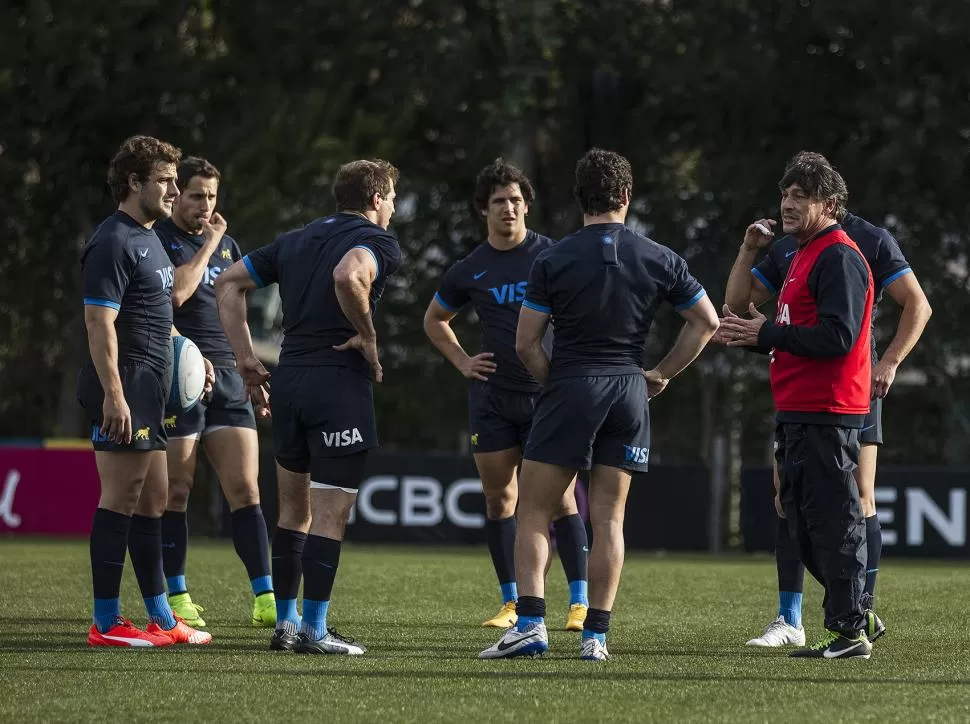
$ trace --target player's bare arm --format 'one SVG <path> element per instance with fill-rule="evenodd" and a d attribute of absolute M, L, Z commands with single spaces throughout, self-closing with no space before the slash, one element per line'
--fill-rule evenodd
<path fill-rule="evenodd" d="M 458 369 L 465 378 L 487 381 L 488 376 L 498 368 L 492 360 L 494 355 L 488 351 L 470 357 L 462 347 L 451 325 L 451 321 L 456 315 L 442 306 L 433 298 L 424 315 L 424 330 L 429 339 L 448 361 Z"/>
<path fill-rule="evenodd" d="M 377 266 L 372 254 L 367 249 L 355 248 L 346 253 L 334 270 L 333 275 L 337 300 L 344 315 L 357 332 L 357 335 L 341 345 L 337 345 L 333 348 L 339 351 L 354 349 L 360 352 L 371 365 L 374 370 L 376 382 L 382 382 L 383 374 L 377 351 L 376 331 L 373 325 L 370 304 L 370 291 L 377 274 Z"/>
<path fill-rule="evenodd" d="M 897 368 L 913 349 L 921 336 L 932 313 L 932 308 L 914 273 L 901 276 L 884 289 L 894 301 L 903 308 L 894 338 L 873 370 L 872 381 L 872 398 L 882 398 L 886 396 L 894 380 Z"/>
<path fill-rule="evenodd" d="M 719 327 L 718 316 L 709 298 L 705 295 L 689 308 L 679 312 L 685 323 L 674 344 L 665 357 L 652 369 L 644 373 L 647 381 L 649 397 L 654 397 L 662 392 L 670 380 L 682 372 L 702 351 Z"/>
<path fill-rule="evenodd" d="M 523 306 L 520 311 L 516 333 L 516 352 L 519 358 L 540 385 L 545 385 L 549 375 L 549 359 L 542 345 L 542 341 L 550 322 L 550 314 L 542 312 Z"/>
<path fill-rule="evenodd" d="M 750 272 L 759 252 L 771 243 L 773 236 L 772 228 L 777 224 L 774 219 L 760 219 L 747 227 L 744 238 L 728 279 L 725 292 L 725 302 L 734 312 L 739 313 L 747 309 L 750 303 L 759 306 L 771 298 L 773 294 Z"/>
<path fill-rule="evenodd" d="M 249 291 L 257 288 L 257 284 L 252 278 L 242 261 L 237 261 L 217 278 L 215 284 L 218 312 L 228 341 L 236 357 L 238 369 L 246 385 L 254 404 L 263 411 L 268 403 L 268 387 L 269 373 L 259 360 L 255 352 L 247 319 L 247 309 L 246 296 Z"/>
<path fill-rule="evenodd" d="M 189 261 L 175 269 L 174 282 L 172 296 L 173 305 L 178 308 L 195 293 L 211 257 L 217 248 L 227 229 L 227 221 L 218 213 L 214 213 L 211 218 L 203 223 L 202 233 L 204 240 L 203 245 Z"/>
<path fill-rule="evenodd" d="M 124 395 L 118 367 L 118 344 L 115 323 L 118 313 L 116 309 L 104 306 L 86 305 L 84 314 L 90 354 L 104 393 L 102 434 L 106 434 L 111 442 L 128 445 L 131 441 L 132 431 L 131 413 Z"/>

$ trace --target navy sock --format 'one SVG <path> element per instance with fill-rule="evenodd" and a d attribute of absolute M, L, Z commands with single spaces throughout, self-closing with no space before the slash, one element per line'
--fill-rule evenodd
<path fill-rule="evenodd" d="M 518 619 L 515 629 L 521 631 L 533 623 L 543 623 L 546 612 L 545 600 L 543 598 L 531 596 L 522 596 L 517 599 L 516 608 Z"/>
<path fill-rule="evenodd" d="M 162 544 L 161 519 L 133 514 L 128 539 L 128 548 L 136 578 L 148 613 L 149 620 L 167 629 L 174 627 L 176 623 L 165 594 L 165 582 L 162 566 Z"/>
<path fill-rule="evenodd" d="M 304 615 L 302 631 L 312 639 L 318 640 L 326 634 L 326 617 L 340 558 L 341 541 L 321 536 L 308 535 L 303 552 L 304 590 L 303 609 Z"/>
<path fill-rule="evenodd" d="M 601 644 L 605 644 L 606 634 L 609 629 L 611 615 L 610 611 L 600 609 L 590 608 L 587 612 L 582 635 L 582 639 L 591 638 L 597 638 Z"/>
<path fill-rule="evenodd" d="M 90 556 L 93 585 L 94 609 L 94 622 L 98 630 L 103 633 L 110 629 L 120 612 L 119 596 L 125 561 L 127 542 L 131 517 L 99 507 L 94 513 L 90 538 Z"/>
<path fill-rule="evenodd" d="M 485 527 L 488 547 L 503 596 L 503 602 L 515 601 L 517 596 L 514 560 L 514 550 L 517 525 L 515 516 L 496 520 L 486 520 Z"/>
<path fill-rule="evenodd" d="M 269 548 L 268 535 L 261 507 L 257 504 L 238 509 L 231 514 L 233 543 L 237 554 L 245 566 L 251 583 L 254 596 L 273 590 L 269 560 Z"/>
<path fill-rule="evenodd" d="M 304 533 L 277 527 L 272 546 L 272 571 L 273 585 L 276 595 L 278 628 L 282 628 L 284 623 L 288 621 L 299 626 L 296 603 L 302 577 L 302 555 L 308 535 Z"/>
<path fill-rule="evenodd" d="M 801 619 L 802 597 L 805 569 L 799 557 L 798 552 L 790 534 L 789 527 L 786 519 L 779 517 L 776 532 L 776 545 L 775 549 L 778 581 L 779 601 L 778 615 L 783 617 L 786 623 L 797 628 L 801 625 Z"/>
<path fill-rule="evenodd" d="M 570 589 L 570 605 L 580 604 L 588 607 L 587 586 L 587 575 L 588 541 L 585 523 L 579 514 L 572 514 L 556 520 L 553 524 L 558 552 Z"/>
<path fill-rule="evenodd" d="M 881 527 L 876 514 L 865 519 L 867 538 L 867 563 L 866 578 L 863 596 L 863 608 L 872 610 L 876 580 L 880 562 L 882 543 Z"/>
<path fill-rule="evenodd" d="M 169 594 L 174 595 L 186 592 L 187 588 L 185 578 L 188 538 L 187 512 L 171 511 L 166 510 L 161 519 L 162 551 L 163 570 L 167 582 Z"/>

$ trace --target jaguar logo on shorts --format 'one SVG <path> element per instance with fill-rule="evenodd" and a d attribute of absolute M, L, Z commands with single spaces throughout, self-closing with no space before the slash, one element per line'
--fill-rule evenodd
<path fill-rule="evenodd" d="M 649 448 L 624 445 L 625 455 L 626 462 L 636 464 L 647 464 L 649 456 Z"/>
<path fill-rule="evenodd" d="M 227 248 L 225 248 L 221 250 L 221 258 L 225 260 L 230 260 L 232 259 L 231 250 Z"/>
<path fill-rule="evenodd" d="M 133 438 L 136 441 L 143 440 L 141 441 L 146 441 L 150 439 L 150 427 L 145 427 L 139 429 L 135 431 Z"/>
<path fill-rule="evenodd" d="M 471 442 L 472 447 L 473 446 L 477 446 L 479 437 L 478 433 L 473 433 L 470 438 Z"/>
<path fill-rule="evenodd" d="M 172 416 L 164 418 L 164 427 L 167 429 L 171 429 L 175 428 L 177 419 L 177 415 L 172 415 Z"/>

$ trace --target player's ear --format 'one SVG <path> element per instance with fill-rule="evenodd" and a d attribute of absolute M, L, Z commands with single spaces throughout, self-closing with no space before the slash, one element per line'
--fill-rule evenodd
<path fill-rule="evenodd" d="M 140 191 L 142 185 L 137 173 L 130 173 L 128 177 L 128 184 L 129 190 L 137 192 Z"/>

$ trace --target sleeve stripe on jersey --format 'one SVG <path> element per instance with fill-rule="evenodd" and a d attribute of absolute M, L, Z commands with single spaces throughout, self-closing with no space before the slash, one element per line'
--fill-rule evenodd
<path fill-rule="evenodd" d="M 693 306 L 705 296 L 706 296 L 706 292 L 703 288 L 699 292 L 694 295 L 691 299 L 684 303 L 675 306 L 675 311 L 683 311 Z"/>
<path fill-rule="evenodd" d="M 105 299 L 84 297 L 83 300 L 84 305 L 105 307 L 120 311 L 121 307 L 120 303 Z"/>
<path fill-rule="evenodd" d="M 881 284 L 883 288 L 887 287 L 899 278 L 913 272 L 909 266 L 894 273 L 885 279 Z"/>
<path fill-rule="evenodd" d="M 247 254 L 242 260 L 252 280 L 260 287 L 266 286 L 265 284 L 256 271 Z"/>
<path fill-rule="evenodd" d="M 451 313 L 456 313 L 460 310 L 452 306 L 445 302 L 437 291 L 434 296 L 434 300 L 443 308 L 447 311 Z"/>
<path fill-rule="evenodd" d="M 352 248 L 357 249 L 362 249 L 368 252 L 372 256 L 376 266 L 377 272 L 377 277 L 379 278 L 381 274 L 381 265 L 379 260 L 376 254 L 372 249 L 367 246 L 363 245 L 358 245 Z"/>
<path fill-rule="evenodd" d="M 547 314 L 551 314 L 551 308 L 537 304 L 526 299 L 522 302 L 522 306 L 527 308 L 538 312 Z"/>
<path fill-rule="evenodd" d="M 767 279 L 757 268 L 752 268 L 750 273 L 754 276 L 765 286 L 767 290 L 773 294 L 777 292 L 776 288 Z"/>

